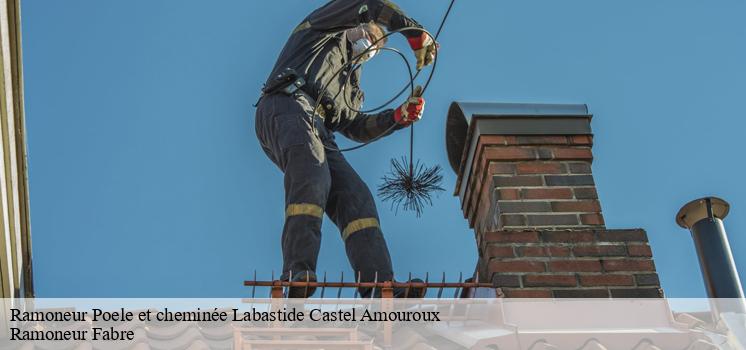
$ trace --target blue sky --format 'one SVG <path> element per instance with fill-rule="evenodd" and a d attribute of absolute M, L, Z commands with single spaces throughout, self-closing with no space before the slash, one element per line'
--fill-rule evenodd
<path fill-rule="evenodd" d="M 248 295 L 241 282 L 256 271 L 267 280 L 281 265 L 279 238 L 283 219 L 282 175 L 259 148 L 254 132 L 254 104 L 262 83 L 293 26 L 324 1 L 161 1 L 32 0 L 23 2 L 23 45 L 35 285 L 39 297 L 235 297 Z M 429 165 L 442 164 L 447 190 L 420 219 L 406 213 L 394 214 L 385 203 L 379 203 L 382 224 L 398 275 L 446 272 L 451 280 L 472 272 L 477 258 L 473 236 L 451 192 L 456 176 L 448 169 L 444 141 L 444 120 L 450 101 L 586 103 L 594 115 L 594 172 L 608 228 L 646 228 L 665 292 L 671 297 L 703 297 L 705 293 L 691 237 L 674 223 L 674 216 L 684 202 L 706 195 L 720 195 L 733 205 L 726 226 L 742 277 L 746 268 L 746 206 L 743 102 L 746 97 L 746 28 L 743 24 L 746 2 L 729 0 L 706 2 L 692 0 L 628 1 L 458 1 L 440 39 L 442 47 L 438 71 L 428 91 L 425 119 L 417 126 L 416 156 Z M 346 156 L 372 189 L 389 168 L 389 159 L 407 154 L 408 133 L 399 133 Z M 381 55 L 369 64 L 363 77 L 368 107 L 385 100 L 405 82 L 405 70 L 394 55 Z M 319 269 L 337 277 L 341 270 L 351 273 L 337 229 L 326 219 Z M 434 31 L 449 1 L 398 0 L 403 10 Z M 404 39 L 396 38 L 391 45 L 405 48 Z"/>

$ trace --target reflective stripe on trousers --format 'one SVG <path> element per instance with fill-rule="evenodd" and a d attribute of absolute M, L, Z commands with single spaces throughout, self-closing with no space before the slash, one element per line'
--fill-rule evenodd
<path fill-rule="evenodd" d="M 324 212 L 337 225 L 345 242 L 345 249 L 352 268 L 365 281 L 373 281 L 377 272 L 379 280 L 391 280 L 393 275 L 389 252 L 379 222 L 374 199 L 367 186 L 339 151 L 324 149 L 324 143 L 338 150 L 333 134 L 317 119 L 316 128 L 318 136 L 312 133 L 310 122 L 313 106 L 301 96 L 269 95 L 264 97 L 257 108 L 256 123 L 256 134 L 265 153 L 284 172 L 285 202 L 285 222 L 282 235 L 283 263 L 283 278 L 287 278 L 291 270 L 294 275 L 306 270 L 315 271 L 321 240 L 321 223 Z"/>

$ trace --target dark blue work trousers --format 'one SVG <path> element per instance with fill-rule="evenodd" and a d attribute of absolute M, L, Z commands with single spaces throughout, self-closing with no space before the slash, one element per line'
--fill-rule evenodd
<path fill-rule="evenodd" d="M 366 185 L 340 152 L 334 140 L 333 131 L 325 127 L 321 117 L 313 113 L 314 101 L 305 95 L 298 93 L 294 95 L 273 94 L 262 97 L 256 112 L 256 134 L 266 155 L 284 172 L 285 202 L 285 221 L 281 239 L 283 256 L 283 280 L 302 271 L 315 271 L 320 247 L 322 218 L 324 213 L 337 225 L 344 241 L 348 258 L 352 268 L 362 281 L 373 281 L 377 277 L 379 282 L 393 280 L 392 264 L 387 246 L 381 230 L 374 199 Z M 314 115 L 315 130 L 311 128 L 311 115 Z"/>

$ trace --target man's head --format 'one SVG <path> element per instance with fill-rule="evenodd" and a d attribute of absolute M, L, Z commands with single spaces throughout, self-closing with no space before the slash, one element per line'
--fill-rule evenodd
<path fill-rule="evenodd" d="M 375 43 L 378 48 L 384 47 L 387 42 L 388 37 L 385 37 L 386 31 L 379 25 L 373 22 L 371 22 L 363 25 L 365 29 L 369 34 L 371 38 L 371 41 Z"/>
<path fill-rule="evenodd" d="M 368 60 L 377 54 L 378 50 L 377 49 L 385 46 L 387 39 L 385 36 L 385 30 L 376 23 L 371 22 L 362 24 L 354 28 L 348 29 L 346 32 L 347 40 L 352 44 L 352 54 L 354 58 L 364 53 L 366 53 L 360 57 L 361 63 Z M 371 47 L 375 44 L 375 48 Z"/>

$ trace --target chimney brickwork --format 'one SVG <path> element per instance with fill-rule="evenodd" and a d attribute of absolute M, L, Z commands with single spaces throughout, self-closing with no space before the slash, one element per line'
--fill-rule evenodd
<path fill-rule="evenodd" d="M 459 175 L 456 193 L 461 199 L 464 214 L 475 233 L 479 255 L 478 270 L 481 282 L 491 281 L 504 297 L 586 298 L 593 297 L 631 298 L 663 296 L 645 230 L 611 230 L 606 228 L 591 169 L 593 137 L 590 132 L 590 116 L 584 108 L 568 105 L 519 105 L 511 104 L 477 105 L 454 103 L 449 114 L 449 124 L 461 117 L 467 120 L 468 126 L 460 157 L 450 159 Z M 455 128 L 451 124 L 449 138 Z M 456 153 L 449 148 L 449 157 Z"/>
<path fill-rule="evenodd" d="M 499 288 L 505 297 L 541 297 L 576 298 L 609 297 L 627 298 L 636 297 L 661 297 L 660 283 L 656 272 L 646 234 L 643 230 L 600 230 L 511 230 L 489 231 L 478 237 L 481 267 L 481 276 L 487 276 L 492 283 Z"/>
<path fill-rule="evenodd" d="M 479 139 L 472 169 L 465 201 L 464 212 L 470 223 L 478 232 L 500 229 L 547 228 L 553 229 L 566 228 L 604 228 L 604 221 L 591 172 L 592 152 L 592 135 L 541 135 L 521 136 L 499 135 L 482 135 Z"/>

